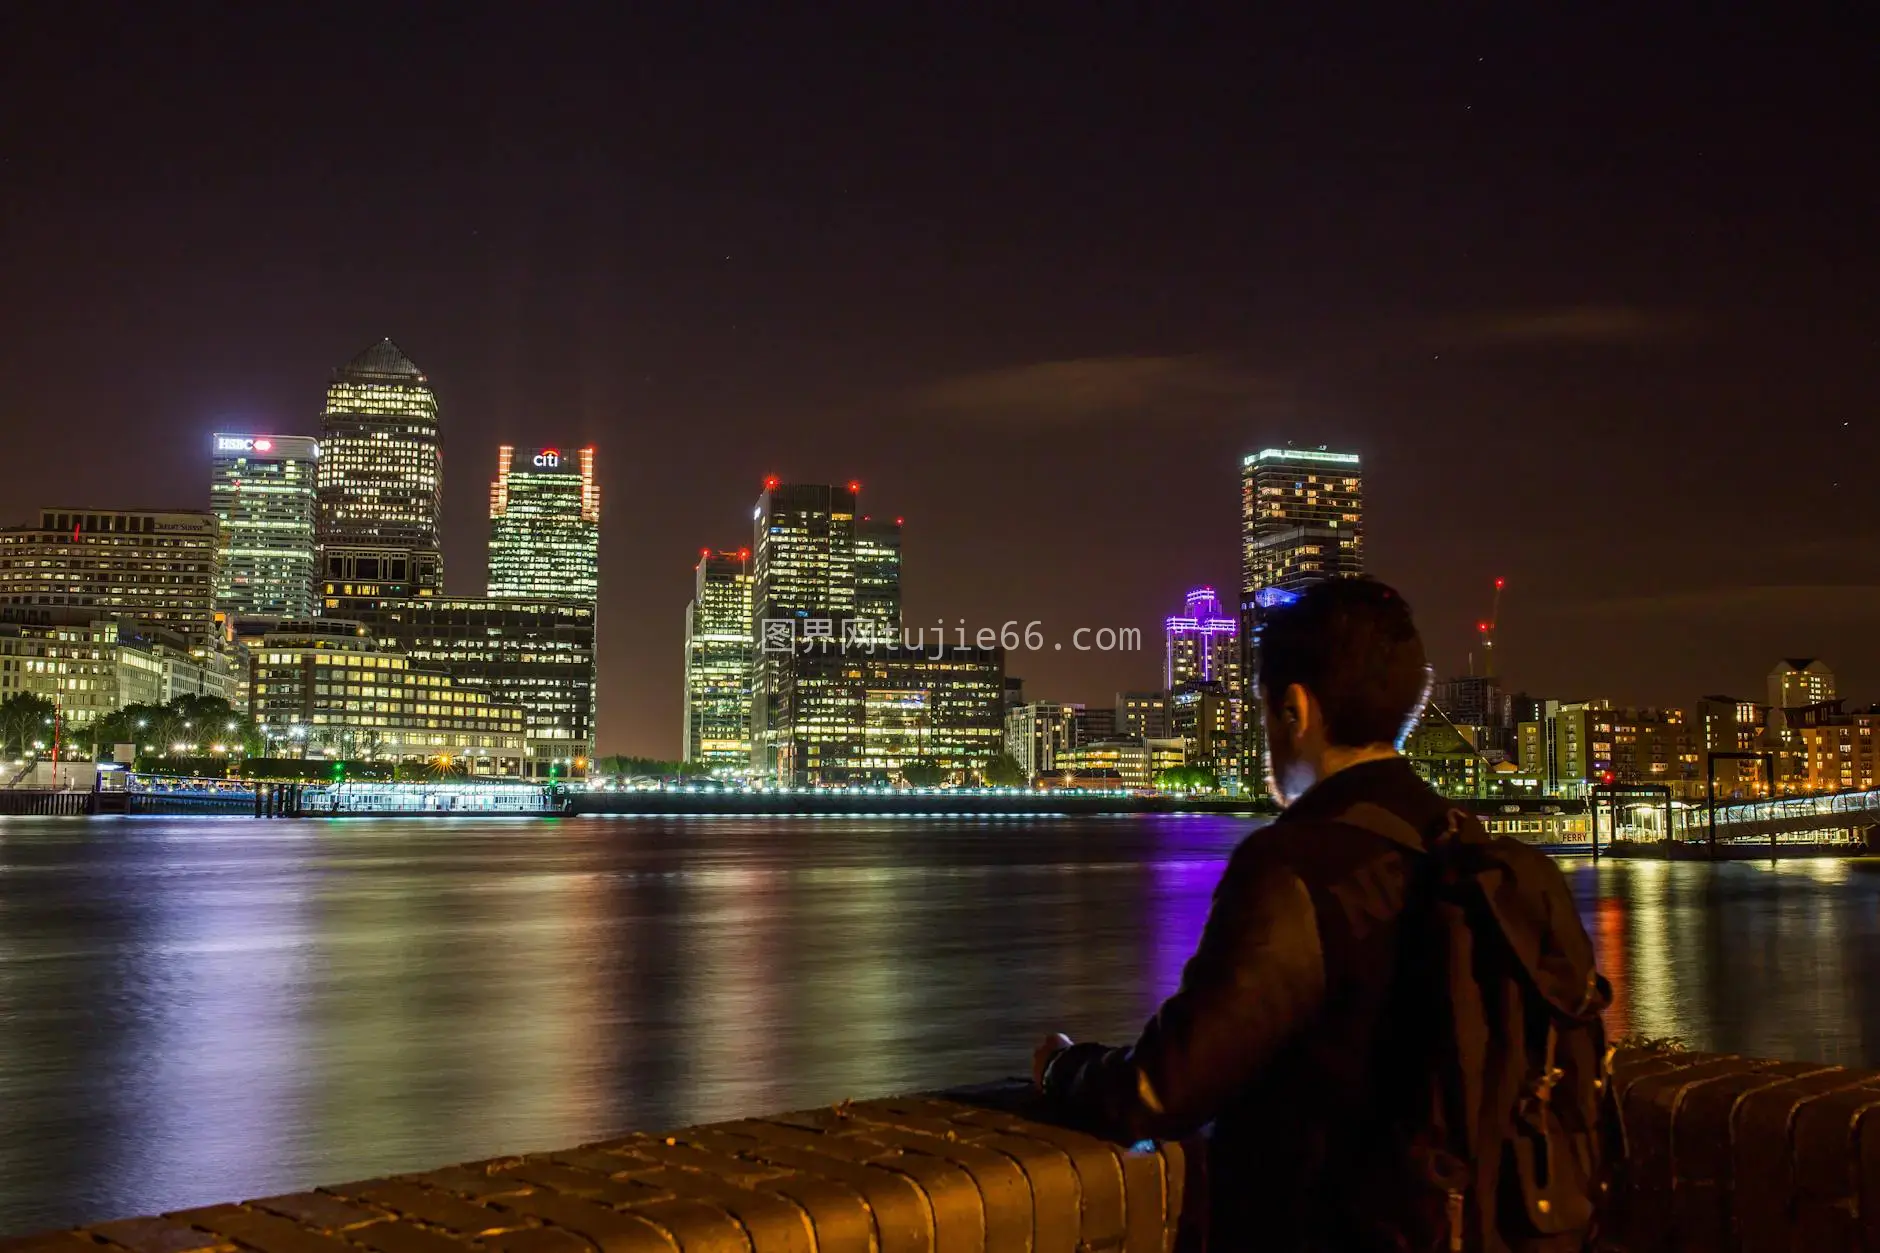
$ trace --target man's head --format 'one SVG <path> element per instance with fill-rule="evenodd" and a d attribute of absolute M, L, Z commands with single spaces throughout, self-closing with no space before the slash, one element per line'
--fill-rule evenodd
<path fill-rule="evenodd" d="M 1320 779 L 1358 761 L 1392 755 L 1425 706 L 1431 674 L 1408 604 L 1391 587 L 1370 578 L 1339 578 L 1314 584 L 1293 603 L 1263 612 L 1259 632 L 1259 683 L 1263 704 L 1269 790 L 1280 804 L 1289 804 Z"/>

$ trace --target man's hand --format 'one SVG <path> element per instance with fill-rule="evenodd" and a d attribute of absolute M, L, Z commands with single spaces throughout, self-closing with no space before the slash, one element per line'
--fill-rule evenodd
<path fill-rule="evenodd" d="M 1038 1045 L 1034 1052 L 1032 1070 L 1034 1081 L 1039 1087 L 1043 1087 L 1045 1073 L 1052 1060 L 1062 1051 L 1071 1047 L 1074 1042 L 1067 1036 L 1060 1032 L 1049 1035 Z"/>

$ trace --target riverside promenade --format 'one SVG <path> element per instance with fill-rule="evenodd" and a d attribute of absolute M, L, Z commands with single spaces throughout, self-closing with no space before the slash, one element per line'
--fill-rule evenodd
<path fill-rule="evenodd" d="M 1195 1144 L 1114 1144 L 1043 1120 L 1028 1084 L 1010 1082 L 934 1095 L 872 1100 L 529 1154 L 1 1241 L 0 1253 L 411 1253 L 908 1253 L 1146 1251 L 1191 1247 L 1204 1165 Z M 1614 1253 L 1673 1253 L 1880 1250 L 1880 1115 L 1880 1072 L 1701 1053 L 1636 1051 L 1619 1054 L 1614 1074 L 1627 1143 L 1604 1247 Z"/>

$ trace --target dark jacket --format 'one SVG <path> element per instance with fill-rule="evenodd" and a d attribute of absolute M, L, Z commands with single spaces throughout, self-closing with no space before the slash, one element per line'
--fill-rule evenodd
<path fill-rule="evenodd" d="M 1212 1123 L 1208 1164 L 1211 1248 L 1286 1251 L 1356 1248 L 1340 1223 L 1363 1199 L 1348 1195 L 1353 1162 L 1387 1130 L 1379 1094 L 1392 1090 L 1392 1036 L 1417 1029 L 1416 1008 L 1392 1003 L 1399 919 L 1412 884 L 1411 853 L 1382 836 L 1332 821 L 1359 801 L 1380 805 L 1424 832 L 1439 828 L 1450 806 L 1400 758 L 1355 765 L 1318 783 L 1272 823 L 1241 842 L 1222 877 L 1197 951 L 1184 969 L 1181 984 L 1129 1048 L 1076 1045 L 1051 1064 L 1046 1091 L 1095 1129 L 1123 1139 L 1179 1138 Z"/>

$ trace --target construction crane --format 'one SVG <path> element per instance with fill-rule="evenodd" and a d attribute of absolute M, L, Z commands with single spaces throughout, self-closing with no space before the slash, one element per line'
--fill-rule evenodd
<path fill-rule="evenodd" d="M 1487 619 L 1478 624 L 1478 630 L 1482 638 L 1484 653 L 1484 678 L 1494 678 L 1494 649 L 1499 611 L 1499 604 L 1506 579 L 1497 577 L 1494 581 L 1494 589 L 1490 614 Z"/>

